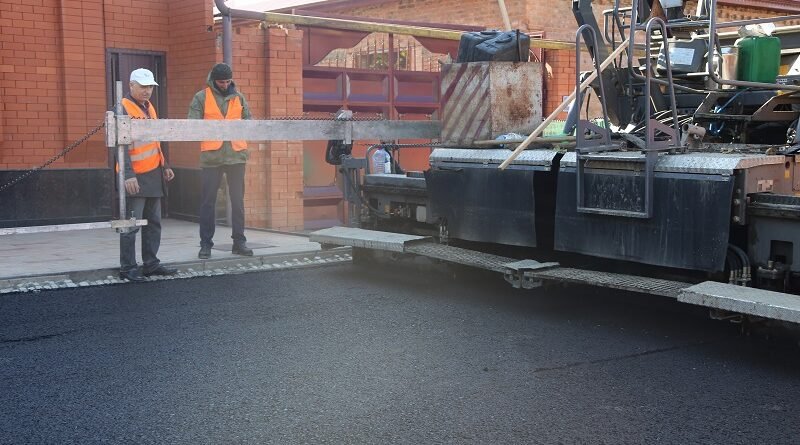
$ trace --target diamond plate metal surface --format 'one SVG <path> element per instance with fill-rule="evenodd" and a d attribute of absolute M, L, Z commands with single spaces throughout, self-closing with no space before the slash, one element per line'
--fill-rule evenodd
<path fill-rule="evenodd" d="M 529 274 L 534 277 L 542 279 L 591 285 L 601 287 L 630 291 L 676 298 L 681 290 L 690 287 L 691 283 L 682 282 L 629 275 L 561 267 L 539 271 L 534 271 Z"/>
<path fill-rule="evenodd" d="M 451 162 L 486 164 L 499 164 L 506 160 L 510 155 L 512 151 L 501 149 L 474 149 L 452 148 L 437 148 L 432 153 L 429 158 L 431 164 Z M 514 161 L 514 165 L 551 166 L 558 153 L 552 150 L 525 150 Z"/>
<path fill-rule="evenodd" d="M 750 155 L 714 153 L 690 153 L 675 155 L 661 155 L 654 169 L 659 172 L 709 174 L 730 175 L 736 170 L 752 168 L 762 165 L 783 164 L 784 156 Z M 630 168 L 630 162 L 644 162 L 644 155 L 639 152 L 612 152 L 592 155 L 588 163 L 602 162 L 604 167 L 613 168 Z M 575 167 L 576 157 L 574 151 L 564 154 L 560 162 L 561 167 Z"/>
<path fill-rule="evenodd" d="M 455 263 L 489 270 L 499 272 L 504 272 L 504 265 L 518 260 L 511 258 L 464 249 L 452 246 L 444 245 L 433 242 L 417 242 L 406 245 L 405 252 L 411 253 Z"/>
<path fill-rule="evenodd" d="M 708 307 L 784 321 L 796 323 L 800 323 L 800 296 L 793 295 L 746 287 L 739 286 L 723 283 L 707 281 L 684 289 L 678 296 L 678 301 Z"/>

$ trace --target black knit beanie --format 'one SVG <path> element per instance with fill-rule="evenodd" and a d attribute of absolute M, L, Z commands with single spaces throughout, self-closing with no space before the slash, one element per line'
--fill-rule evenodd
<path fill-rule="evenodd" d="M 233 75 L 232 70 L 230 66 L 224 63 L 218 63 L 212 68 L 210 76 L 211 80 L 225 80 L 232 79 Z"/>

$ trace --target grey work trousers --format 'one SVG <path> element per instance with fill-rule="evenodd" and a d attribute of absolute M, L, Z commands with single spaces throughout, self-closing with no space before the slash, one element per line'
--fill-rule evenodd
<path fill-rule="evenodd" d="M 159 267 L 160 261 L 157 257 L 161 239 L 161 197 L 129 197 L 127 199 L 127 206 L 128 210 L 125 217 L 130 219 L 131 213 L 137 219 L 147 219 L 147 224 L 130 232 L 120 234 L 120 272 L 129 272 L 137 267 L 135 247 L 137 233 L 141 230 L 142 258 L 143 262 L 142 273 L 149 273 Z"/>

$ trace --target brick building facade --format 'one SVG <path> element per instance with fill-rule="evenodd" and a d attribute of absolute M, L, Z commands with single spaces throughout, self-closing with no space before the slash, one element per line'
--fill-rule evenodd
<path fill-rule="evenodd" d="M 213 28 L 212 3 L 206 0 L 144 0 L 136 2 L 113 0 L 0 0 L 0 94 L 0 186 L 27 170 L 43 164 L 100 122 L 112 105 L 113 77 L 121 78 L 127 85 L 127 75 L 139 60 L 158 60 L 158 110 L 161 118 L 185 118 L 193 94 L 204 86 L 209 68 L 222 59 L 220 33 Z M 111 219 L 113 210 L 113 175 L 102 131 L 51 165 L 0 194 L 0 225 L 13 226 Z M 302 31 L 275 28 L 239 27 L 233 35 L 235 80 L 246 95 L 256 117 L 296 115 L 302 111 L 301 51 Z M 247 167 L 246 221 L 248 226 L 293 230 L 302 228 L 302 152 L 295 142 L 251 143 L 251 158 Z M 196 143 L 173 143 L 169 145 L 169 161 L 178 174 L 167 205 L 173 214 L 190 216 L 196 214 L 199 149 Z"/>
<path fill-rule="evenodd" d="M 214 27 L 210 0 L 143 0 L 136 2 L 113 0 L 0 0 L 0 95 L 0 187 L 30 168 L 42 165 L 97 124 L 112 104 L 113 79 L 127 76 L 125 61 L 158 60 L 159 116 L 184 119 L 192 95 L 203 87 L 209 67 L 222 59 L 220 31 Z M 0 190 L 0 227 L 111 219 L 113 211 L 113 175 L 102 131 L 48 167 L 7 190 Z M 247 24 L 233 28 L 233 62 L 236 82 L 248 98 L 255 117 L 295 116 L 303 113 L 303 32 L 292 28 Z M 303 229 L 303 142 L 251 143 L 251 159 L 247 167 L 246 222 L 248 226 L 288 230 Z M 502 21 L 495 0 L 332 0 L 302 7 L 306 11 L 398 20 L 441 22 L 502 28 Z M 528 31 L 542 31 L 548 39 L 573 40 L 575 27 L 569 0 L 505 0 L 513 26 Z M 170 162 L 177 174 L 167 206 L 172 216 L 192 218 L 197 209 L 199 150 L 196 143 L 173 143 L 168 145 Z M 547 68 L 545 112 L 551 110 L 573 89 L 574 65 L 572 51 L 547 51 L 545 58 Z M 800 3 L 787 0 L 721 0 L 724 20 L 800 12 Z M 595 3 L 596 12 L 611 6 L 610 1 Z"/>

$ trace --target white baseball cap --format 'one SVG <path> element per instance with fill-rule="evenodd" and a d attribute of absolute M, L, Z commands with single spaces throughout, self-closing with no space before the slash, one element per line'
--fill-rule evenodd
<path fill-rule="evenodd" d="M 131 72 L 130 79 L 131 82 L 135 82 L 143 86 L 158 86 L 158 83 L 155 81 L 153 73 L 149 70 L 144 68 L 140 68 Z"/>

